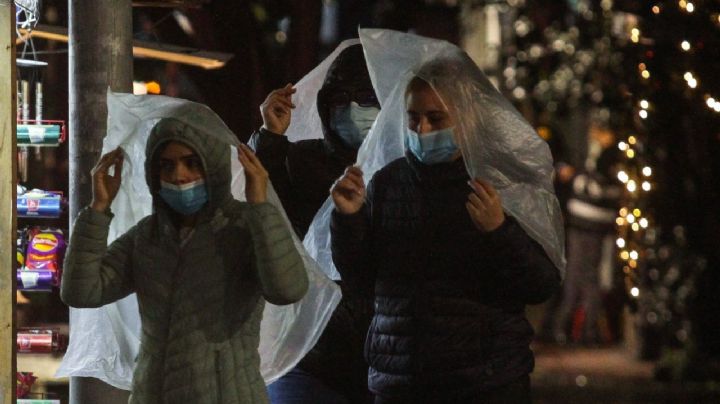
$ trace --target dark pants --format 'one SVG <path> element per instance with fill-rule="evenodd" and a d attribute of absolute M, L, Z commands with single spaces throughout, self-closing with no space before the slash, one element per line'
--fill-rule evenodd
<path fill-rule="evenodd" d="M 426 404 L 446 403 L 479 404 L 531 404 L 532 400 L 531 398 L 530 379 L 527 375 L 514 382 L 491 391 L 484 392 L 473 398 L 461 399 L 454 398 L 444 401 L 428 400 L 422 397 L 422 393 L 410 398 L 387 398 L 376 396 L 374 404 Z"/>
<path fill-rule="evenodd" d="M 599 342 L 598 328 L 597 324 L 601 308 L 601 295 L 599 281 L 599 268 L 602 257 L 602 252 L 604 233 L 573 228 L 569 228 L 568 233 L 568 258 L 566 274 L 563 287 L 563 297 L 555 324 L 555 334 L 560 338 L 565 337 L 567 328 L 573 314 L 578 306 L 584 307 L 585 313 L 584 329 L 582 337 L 585 342 L 594 343 Z"/>
<path fill-rule="evenodd" d="M 268 386 L 268 395 L 272 404 L 350 404 L 349 400 L 339 393 L 335 391 L 311 374 L 303 370 L 296 367 L 285 375 Z"/>

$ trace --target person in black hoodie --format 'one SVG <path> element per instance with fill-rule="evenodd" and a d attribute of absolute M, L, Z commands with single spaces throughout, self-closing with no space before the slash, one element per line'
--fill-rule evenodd
<path fill-rule="evenodd" d="M 354 290 L 374 293 L 375 311 L 365 344 L 365 355 L 369 365 L 369 387 L 377 403 L 524 403 L 530 401 L 529 377 L 534 361 L 530 347 L 533 331 L 524 314 L 525 305 L 543 302 L 559 288 L 560 273 L 541 246 L 526 233 L 515 217 L 505 212 L 500 192 L 487 180 L 469 177 L 459 143 L 462 116 L 454 115 L 447 107 L 458 100 L 441 97 L 422 76 L 416 76 L 408 85 L 405 94 L 408 131 L 405 135 L 405 156 L 393 161 L 375 173 L 366 191 L 361 168 L 349 166 L 331 190 L 335 208 L 332 213 L 331 234 L 333 260 L 344 281 Z M 470 58 L 462 57 L 459 62 L 452 60 L 434 64 L 439 68 L 434 76 L 430 67 L 428 75 L 446 80 L 451 73 L 471 64 Z M 453 81 L 466 78 L 453 76 Z"/>
<path fill-rule="evenodd" d="M 345 167 L 355 162 L 358 149 L 379 111 L 380 107 L 370 80 L 361 45 L 353 45 L 341 51 L 330 67 L 317 97 L 317 108 L 322 124 L 323 138 L 307 140 L 291 143 L 284 134 L 289 126 L 294 106 L 291 99 L 294 89 L 291 85 L 271 92 L 262 105 L 263 127 L 253 134 L 249 143 L 264 166 L 298 236 L 304 238 L 317 211 L 328 197 L 331 185 L 342 174 Z M 367 388 L 367 366 L 363 359 L 362 349 L 371 314 L 371 296 L 361 294 L 346 287 L 345 283 L 339 282 L 343 297 L 317 344 L 293 370 L 269 386 L 270 399 L 274 404 L 291 403 L 366 403 L 369 396 Z"/>

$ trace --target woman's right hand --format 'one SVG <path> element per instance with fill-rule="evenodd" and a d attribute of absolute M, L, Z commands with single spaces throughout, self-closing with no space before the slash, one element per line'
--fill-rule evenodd
<path fill-rule="evenodd" d="M 282 136 L 286 131 L 290 124 L 292 114 L 292 110 L 295 106 L 291 99 L 296 90 L 291 84 L 287 84 L 285 87 L 272 91 L 267 97 L 260 107 L 261 114 L 263 121 L 263 128 L 271 132 Z"/>
<path fill-rule="evenodd" d="M 91 204 L 91 208 L 99 212 L 107 211 L 118 192 L 121 182 L 121 177 L 124 157 L 122 148 L 118 148 L 102 156 L 96 165 L 91 171 L 93 183 L 93 196 Z M 113 175 L 108 174 L 109 168 L 114 165 L 114 171 Z"/>
<path fill-rule="evenodd" d="M 337 180 L 333 185 L 331 189 L 331 194 L 335 207 L 340 213 L 348 215 L 356 213 L 361 209 L 365 201 L 366 191 L 363 176 L 363 172 L 357 167 L 351 166 L 345 169 L 344 175 Z"/>

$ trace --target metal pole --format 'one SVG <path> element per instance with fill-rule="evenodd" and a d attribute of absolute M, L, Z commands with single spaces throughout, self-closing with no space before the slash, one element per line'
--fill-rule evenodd
<path fill-rule="evenodd" d="M 132 0 L 69 0 L 69 150 L 70 174 L 69 193 L 70 223 L 73 223 L 79 211 L 90 202 L 92 195 L 91 170 L 99 158 L 106 129 L 107 110 L 106 95 L 108 87 L 114 91 L 127 92 L 132 91 Z M 75 404 L 102 403 L 106 404 L 127 403 L 128 392 L 116 389 L 97 379 L 74 377 L 70 381 L 70 403 Z"/>

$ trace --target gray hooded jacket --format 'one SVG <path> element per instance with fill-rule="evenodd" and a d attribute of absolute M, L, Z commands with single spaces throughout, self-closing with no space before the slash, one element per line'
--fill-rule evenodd
<path fill-rule="evenodd" d="M 267 403 L 266 387 L 259 371 L 259 329 L 265 301 L 275 304 L 290 304 L 302 298 L 309 282 L 302 261 L 293 243 L 290 232 L 276 208 L 268 203 L 250 204 L 234 200 L 230 193 L 231 174 L 229 146 L 174 119 L 166 118 L 157 123 L 147 143 L 146 154 L 147 181 L 153 195 L 154 211 L 107 247 L 107 240 L 112 214 L 85 208 L 76 220 L 66 257 L 61 288 L 61 299 L 68 305 L 81 308 L 98 307 L 115 301 L 132 293 L 137 293 L 142 323 L 141 345 L 133 380 L 131 403 Z M 196 151 L 204 165 L 209 198 L 189 239 L 181 245 L 175 214 L 159 197 L 152 161 L 160 146 L 170 141 L 182 142 Z"/>

